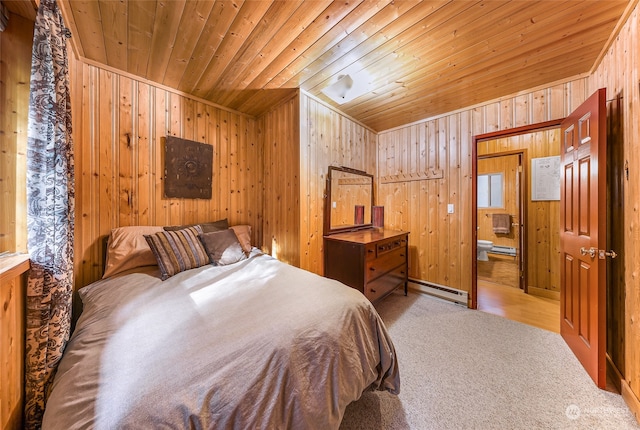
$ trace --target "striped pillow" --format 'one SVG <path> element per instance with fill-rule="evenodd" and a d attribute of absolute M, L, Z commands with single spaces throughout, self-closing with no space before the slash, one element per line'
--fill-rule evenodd
<path fill-rule="evenodd" d="M 144 236 L 156 259 L 161 272 L 161 279 L 164 280 L 178 273 L 186 270 L 203 266 L 210 263 L 209 257 L 198 236 L 202 234 L 202 230 L 198 225 L 180 230 L 172 231 L 163 231 L 150 235 Z"/>

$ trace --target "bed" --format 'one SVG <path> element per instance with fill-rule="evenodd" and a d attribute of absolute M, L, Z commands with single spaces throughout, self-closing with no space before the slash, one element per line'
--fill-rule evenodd
<path fill-rule="evenodd" d="M 60 363 L 45 410 L 42 429 L 201 428 L 236 428 L 240 429 L 307 428 L 338 429 L 347 405 L 367 390 L 383 390 L 399 394 L 400 380 L 396 354 L 387 330 L 373 306 L 361 293 L 340 283 L 285 264 L 253 248 L 239 260 L 217 265 L 210 264 L 179 271 L 163 280 L 161 266 L 150 264 L 127 268 L 81 289 L 83 311 Z M 124 253 L 124 261 L 140 259 Z"/>

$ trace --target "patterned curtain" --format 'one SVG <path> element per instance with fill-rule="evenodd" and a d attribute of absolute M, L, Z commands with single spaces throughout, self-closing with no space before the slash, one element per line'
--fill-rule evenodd
<path fill-rule="evenodd" d="M 71 320 L 73 277 L 74 195 L 74 175 L 71 130 L 71 117 L 66 40 L 69 35 L 55 0 L 41 0 L 36 19 L 32 54 L 31 87 L 27 139 L 27 213 L 28 245 L 31 261 L 27 290 L 25 389 L 25 428 L 35 429 L 40 427 L 46 400 L 56 368 L 70 334 Z"/>

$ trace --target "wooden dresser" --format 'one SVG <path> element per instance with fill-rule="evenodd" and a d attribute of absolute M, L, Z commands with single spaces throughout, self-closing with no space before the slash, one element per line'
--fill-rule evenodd
<path fill-rule="evenodd" d="M 338 280 L 362 292 L 373 303 L 381 299 L 399 286 L 404 286 L 404 292 L 407 293 L 408 259 L 408 232 L 376 228 L 332 234 L 324 237 L 324 276 Z"/>

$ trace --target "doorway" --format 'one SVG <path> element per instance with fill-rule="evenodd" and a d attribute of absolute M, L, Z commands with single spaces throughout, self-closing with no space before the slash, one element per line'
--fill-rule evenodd
<path fill-rule="evenodd" d="M 606 305 L 606 312 L 598 317 L 597 329 L 607 331 L 600 339 L 606 338 L 605 359 L 598 357 L 598 373 L 606 366 L 607 379 L 612 378 L 613 386 L 619 390 L 624 377 L 624 347 L 625 339 L 623 325 L 625 310 L 624 303 L 624 258 L 613 259 L 616 253 L 610 250 L 624 250 L 625 232 L 619 227 L 624 224 L 622 205 L 625 185 L 628 178 L 627 163 L 623 157 L 622 116 L 623 102 L 620 94 L 614 100 L 604 101 L 604 89 L 597 91 L 598 103 L 597 115 L 592 108 L 588 114 L 571 113 L 579 118 L 577 128 L 566 127 L 556 141 L 562 140 L 564 148 L 574 132 L 580 137 L 577 141 L 581 144 L 590 143 L 591 138 L 585 138 L 591 131 L 591 119 L 600 131 L 606 129 L 608 143 L 605 147 L 606 162 L 597 163 L 602 169 L 594 169 L 590 175 L 586 174 L 587 161 L 580 164 L 583 182 L 587 183 L 586 178 L 590 178 L 602 188 L 606 197 L 598 211 L 599 231 L 606 236 L 606 242 L 597 245 L 584 246 L 577 251 L 581 255 L 592 255 L 594 250 L 599 260 L 606 260 L 606 269 L 598 279 L 599 292 L 605 291 L 598 303 L 601 307 Z M 474 136 L 472 148 L 472 235 L 477 236 L 477 185 L 478 157 L 487 141 L 491 139 L 532 135 L 541 136 L 547 130 L 558 130 L 564 121 L 556 120 L 504 131 Z M 477 263 L 475 257 L 472 263 L 472 282 L 470 308 L 478 309 Z M 571 256 L 564 247 L 561 258 L 552 257 L 549 263 L 553 264 L 554 260 L 566 268 Z M 531 261 L 541 267 L 550 267 L 549 273 L 555 270 L 529 253 L 529 258 L 525 260 L 525 271 Z M 580 217 L 572 222 L 583 232 L 590 217 Z M 533 277 L 530 273 L 526 278 L 528 290 L 531 294 Z M 539 142 L 533 140 L 528 147 L 535 150 L 540 147 Z M 477 253 L 477 241 L 472 239 L 472 253 Z M 581 192 L 596 188 L 575 185 Z M 570 169 L 565 167 L 560 179 L 565 179 Z M 593 378 L 601 387 L 603 378 L 598 376 Z M 530 234 L 525 249 L 535 240 Z M 568 306 L 564 306 L 562 319 L 566 319 Z M 559 227 L 561 218 L 559 210 L 555 215 Z M 574 186 L 571 182 L 571 187 L 563 186 L 564 194 Z M 529 223 L 525 233 L 534 231 Z M 588 267 L 592 262 L 587 261 L 580 268 Z M 577 203 L 586 202 L 587 198 L 579 198 Z M 579 305 L 588 304 L 588 300 L 582 300 Z M 576 157 L 580 162 L 588 157 Z M 561 234 L 550 234 L 550 239 Z M 599 347 L 599 351 L 603 350 L 604 341 Z M 591 152 L 582 150 L 582 156 Z M 532 214 L 532 204 L 527 210 Z M 582 109 L 588 100 L 576 110 Z M 534 289 L 545 285 L 539 283 Z M 605 102 L 607 112 L 603 114 Z M 592 327 L 583 323 L 582 327 Z M 563 287 L 569 283 L 562 282 Z M 579 156 L 581 151 L 575 151 Z"/>
<path fill-rule="evenodd" d="M 521 209 L 524 205 L 523 194 L 523 165 L 524 151 L 517 152 L 501 152 L 479 155 L 478 160 L 477 183 L 478 181 L 477 232 L 478 241 L 485 247 L 486 251 L 479 250 L 477 256 L 478 280 L 495 283 L 526 291 L 526 285 L 524 281 L 523 254 L 524 249 L 521 230 L 526 223 L 526 212 Z"/>
<path fill-rule="evenodd" d="M 541 160 L 559 155 L 560 147 L 559 130 L 560 120 L 475 137 L 473 176 L 473 228 L 477 239 L 493 238 L 497 245 L 506 245 L 508 254 L 489 253 L 489 265 L 476 258 L 473 264 L 471 307 L 493 313 L 553 331 L 559 331 L 560 267 L 559 248 L 559 201 L 552 197 L 536 198 L 532 193 L 533 167 Z M 505 199 L 511 199 L 511 207 L 506 200 L 502 210 L 483 208 L 478 196 L 485 179 L 478 180 L 478 176 L 483 175 L 488 160 L 494 165 L 488 170 L 501 170 L 497 166 L 501 164 L 518 167 L 513 181 L 517 186 L 517 192 L 512 192 L 508 198 L 505 189 Z M 487 233 L 486 226 L 493 227 L 493 213 L 505 213 L 510 216 L 512 231 L 505 235 Z M 478 243 L 476 239 L 472 245 L 477 255 Z M 487 266 L 492 272 L 492 277 L 487 279 Z M 505 167 L 506 172 L 515 167 Z M 510 266 L 514 269 L 504 272 Z"/>

